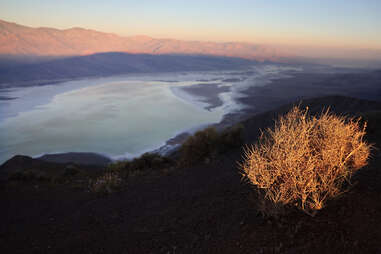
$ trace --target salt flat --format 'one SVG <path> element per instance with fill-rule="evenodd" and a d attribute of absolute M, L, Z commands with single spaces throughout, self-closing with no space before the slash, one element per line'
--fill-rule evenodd
<path fill-rule="evenodd" d="M 17 154 L 36 156 L 47 153 L 88 152 L 100 153 L 115 159 L 136 156 L 164 145 L 165 141 L 184 131 L 193 131 L 201 127 L 221 121 L 225 114 L 241 110 L 245 106 L 236 99 L 243 96 L 242 92 L 253 86 L 263 86 L 272 78 L 282 75 L 292 67 L 276 65 L 260 65 L 232 71 L 218 71 L 141 74 L 77 80 L 51 85 L 19 88 L 3 90 L 1 95 L 16 99 L 0 101 L 0 163 Z"/>

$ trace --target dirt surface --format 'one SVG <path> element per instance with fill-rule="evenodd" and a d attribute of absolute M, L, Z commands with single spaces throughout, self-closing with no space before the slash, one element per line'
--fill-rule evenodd
<path fill-rule="evenodd" d="M 86 190 L 86 180 L 79 178 L 72 178 L 70 182 L 52 184 L 39 181 L 2 181 L 0 192 L 0 253 L 7 253 L 381 253 L 381 174 L 380 167 L 381 161 L 380 150 L 374 150 L 370 164 L 355 176 L 353 188 L 337 199 L 331 201 L 313 218 L 296 210 L 279 220 L 264 218 L 256 209 L 257 201 L 250 186 L 242 182 L 237 163 L 242 157 L 242 149 L 235 149 L 229 151 L 208 164 L 202 163 L 193 167 L 131 177 L 127 181 L 125 190 L 105 196 L 99 196 Z M 369 134 L 367 138 L 370 142 L 381 144 L 380 112 L 381 107 L 380 103 L 341 97 L 329 97 L 304 102 L 310 106 L 312 112 L 320 111 L 323 106 L 330 105 L 337 113 L 371 112 L 366 115 L 369 119 Z M 290 104 L 274 111 L 263 113 L 244 122 L 246 143 L 255 142 L 259 133 L 259 129 L 271 125 L 276 114 L 289 110 Z M 24 167 L 64 170 L 68 166 L 20 158 L 1 167 L 0 172 L 9 171 Z"/>

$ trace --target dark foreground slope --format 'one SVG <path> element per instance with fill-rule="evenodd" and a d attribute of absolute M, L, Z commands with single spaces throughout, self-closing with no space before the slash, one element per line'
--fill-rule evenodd
<path fill-rule="evenodd" d="M 313 217 L 295 212 L 280 220 L 264 219 L 257 211 L 255 207 L 256 202 L 251 187 L 242 183 L 237 167 L 237 161 L 241 161 L 242 149 L 231 149 L 209 164 L 202 163 L 188 168 L 171 169 L 130 177 L 124 191 L 101 197 L 86 191 L 86 174 L 71 178 L 62 178 L 62 182 L 54 184 L 41 181 L 8 181 L 3 184 L 0 194 L 1 205 L 0 244 L 3 253 L 377 253 L 381 251 L 381 175 L 380 170 L 381 158 L 379 150 L 375 150 L 370 165 L 363 169 L 356 175 L 353 189 L 338 199 L 328 203 L 327 207 Z M 361 114 L 369 120 L 368 141 L 381 145 L 381 103 L 336 96 L 317 99 L 307 100 L 303 103 L 309 106 L 312 112 L 318 112 L 324 107 L 330 106 L 337 113 Z M 257 115 L 243 122 L 245 143 L 255 142 L 259 133 L 259 129 L 271 125 L 277 115 L 290 109 L 291 104 L 275 110 Z M 13 159 L 19 163 L 10 161 L 0 169 L 2 172 L 22 167 L 54 168 L 66 171 L 73 166 L 32 161 L 22 157 Z M 27 161 L 23 166 L 22 160 Z"/>

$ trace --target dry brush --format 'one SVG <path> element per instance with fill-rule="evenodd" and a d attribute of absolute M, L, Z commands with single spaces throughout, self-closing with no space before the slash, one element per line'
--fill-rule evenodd
<path fill-rule="evenodd" d="M 364 141 L 366 123 L 362 125 L 358 119 L 334 115 L 327 110 L 316 117 L 309 114 L 308 109 L 302 110 L 298 107 L 294 107 L 289 113 L 279 117 L 273 129 L 268 129 L 262 133 L 257 144 L 246 148 L 243 162 L 241 166 L 243 176 L 256 187 L 262 198 L 261 211 L 268 215 L 276 215 L 285 208 L 295 206 L 309 214 L 313 214 L 324 207 L 326 201 L 339 195 L 346 189 L 354 172 L 366 165 L 370 153 L 371 145 Z"/>

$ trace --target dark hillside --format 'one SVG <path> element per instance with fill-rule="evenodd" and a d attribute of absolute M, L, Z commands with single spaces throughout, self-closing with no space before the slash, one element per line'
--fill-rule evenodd
<path fill-rule="evenodd" d="M 232 69 L 257 63 L 255 61 L 237 58 L 222 57 L 216 56 L 190 55 L 161 55 L 139 54 L 133 54 L 117 52 L 110 52 L 108 53 L 101 53 L 84 56 L 77 56 L 51 60 L 40 62 L 14 66 L 10 65 L 6 66 L 0 66 L 0 83 L 3 87 L 12 86 L 22 86 L 33 85 L 50 81 L 87 77 L 111 76 L 116 75 L 134 73 L 163 72 L 190 71 L 203 71 L 225 69 Z"/>

